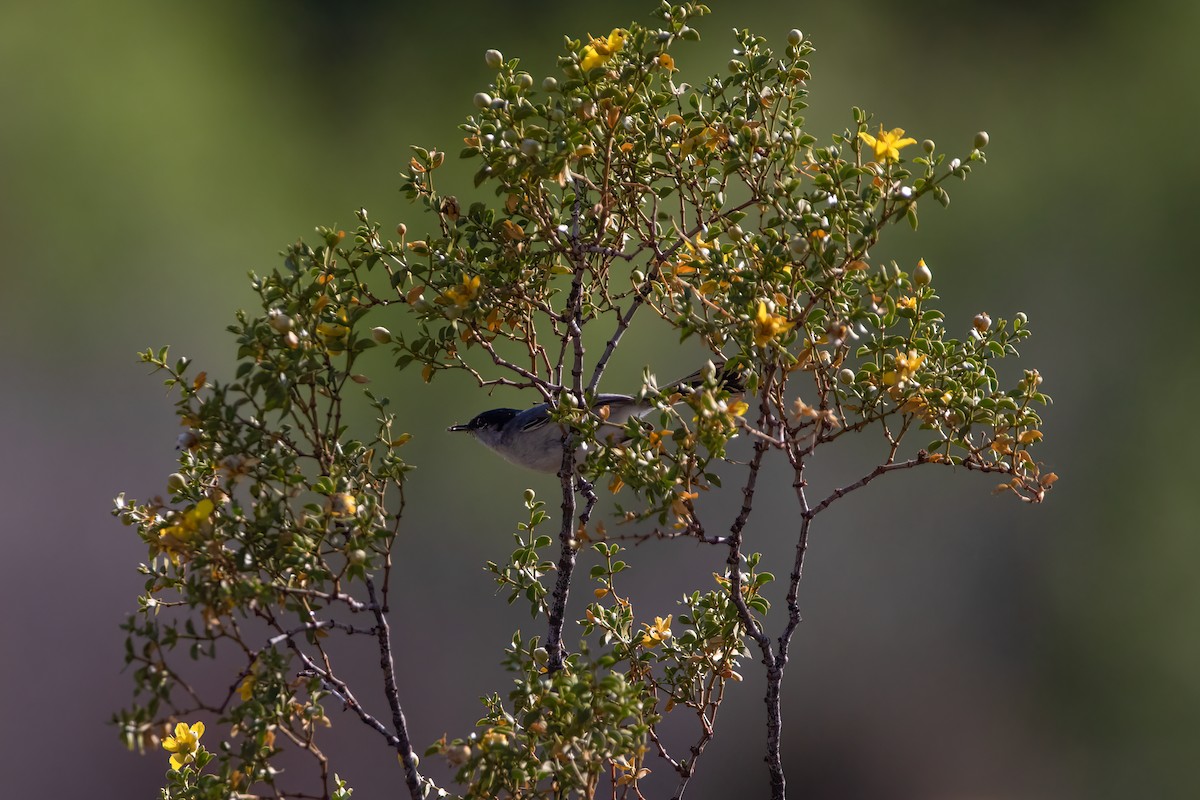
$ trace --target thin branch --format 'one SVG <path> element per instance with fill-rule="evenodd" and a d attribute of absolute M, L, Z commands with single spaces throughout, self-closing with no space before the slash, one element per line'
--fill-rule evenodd
<path fill-rule="evenodd" d="M 832 503 L 849 493 L 865 486 L 880 476 L 893 471 L 912 468 L 925 463 L 929 463 L 928 454 L 924 451 L 920 451 L 917 456 L 905 461 L 879 465 L 868 474 L 856 481 L 846 486 L 833 490 L 825 499 L 802 514 L 805 519 L 810 519 L 829 507 Z"/>
<path fill-rule="evenodd" d="M 385 685 L 385 691 L 392 714 L 392 720 L 396 739 L 395 746 L 403 764 L 406 780 L 412 800 L 421 800 L 420 778 L 412 750 L 404 714 L 400 704 L 396 680 L 390 640 L 390 628 L 377 597 L 373 580 L 368 576 L 366 583 L 370 603 L 369 607 L 376 619 L 375 629 L 379 643 L 380 657 L 380 667 L 383 673 Z"/>
<path fill-rule="evenodd" d="M 612 337 L 608 341 L 604 352 L 597 363 L 587 388 L 590 393 L 595 391 L 606 368 L 607 364 L 630 324 L 634 315 L 645 302 L 651 291 L 654 282 L 658 276 L 660 268 L 657 261 L 650 269 L 627 310 L 620 318 L 616 329 Z"/>
<path fill-rule="evenodd" d="M 558 475 L 562 486 L 562 502 L 561 506 L 562 522 L 559 535 L 560 545 L 560 555 L 557 567 L 557 575 L 548 617 L 548 633 L 546 647 L 548 654 L 547 670 L 552 673 L 562 669 L 565 658 L 565 649 L 563 641 L 566 607 L 572 575 L 576 560 L 575 515 L 576 508 L 575 483 L 575 452 L 573 432 L 568 428 L 563 439 L 563 461 Z M 589 500 L 588 511 L 589 515 L 592 504 Z"/>
<path fill-rule="evenodd" d="M 727 561 L 730 597 L 736 608 L 746 632 L 758 645 L 766 671 L 768 687 L 764 701 L 767 707 L 767 753 L 765 758 L 770 774 L 773 800 L 783 800 L 785 796 L 785 781 L 779 751 L 781 720 L 779 701 L 779 687 L 782 677 L 782 670 L 772 646 L 771 641 L 751 612 L 742 594 L 741 571 L 741 552 L 742 532 L 751 511 L 756 482 L 763 458 L 769 446 L 764 439 L 756 439 L 754 447 L 754 455 L 750 463 L 748 479 L 743 489 L 744 501 L 741 509 L 731 528 L 731 532 L 728 538 L 729 550 Z"/>
<path fill-rule="evenodd" d="M 802 578 L 804 562 L 812 520 L 812 516 L 805 491 L 806 481 L 804 477 L 805 463 L 802 457 L 789 449 L 789 458 L 794 470 L 793 487 L 801 508 L 801 524 L 795 548 L 795 556 L 792 571 L 789 577 L 789 588 L 786 600 L 786 605 L 788 612 L 788 622 L 778 639 L 778 651 L 781 662 L 786 666 L 789 658 L 790 641 L 801 620 L 801 616 L 798 599 L 799 585 Z"/>
<path fill-rule="evenodd" d="M 287 639 L 288 645 L 306 667 L 299 674 L 303 677 L 316 676 L 321 682 L 325 689 L 342 701 L 345 707 L 353 712 L 367 725 L 382 735 L 390 746 L 398 746 L 398 739 L 387 727 L 384 723 L 365 710 L 354 696 L 345 682 L 328 672 L 300 649 L 293 639 Z"/>
<path fill-rule="evenodd" d="M 315 598 L 331 604 L 337 602 L 345 603 L 352 612 L 359 612 L 367 610 L 367 606 L 351 596 L 340 592 L 325 592 L 304 588 L 281 586 L 272 586 L 273 590 L 281 594 Z"/>
<path fill-rule="evenodd" d="M 475 339 L 480 345 L 491 357 L 495 364 L 516 373 L 529 381 L 531 385 L 537 388 L 547 402 L 557 395 L 561 387 L 544 379 L 532 372 L 500 356 L 488 340 L 481 338 Z"/>
<path fill-rule="evenodd" d="M 755 438 L 754 454 L 749 465 L 749 473 L 743 489 L 743 504 L 730 529 L 727 563 L 730 597 L 749 636 L 756 642 L 762 655 L 761 661 L 766 668 L 767 689 L 764 701 L 767 708 L 767 752 L 765 758 L 770 776 L 772 800 L 784 800 L 786 783 L 782 764 L 780 747 L 782 720 L 780 701 L 780 690 L 783 674 L 783 665 L 774 650 L 771 641 L 751 612 L 742 594 L 741 569 L 741 546 L 743 530 L 752 510 L 757 477 L 765 454 L 771 446 L 766 438 Z M 772 376 L 768 375 L 764 379 L 760 399 L 759 428 L 767 428 L 767 422 L 772 419 L 770 408 L 769 388 Z"/>
<path fill-rule="evenodd" d="M 702 543 L 717 545 L 728 544 L 730 538 L 726 536 L 708 535 L 703 533 L 703 529 L 693 523 L 681 530 L 665 531 L 657 527 L 647 532 L 636 534 L 609 534 L 604 537 L 604 541 L 624 541 L 633 542 L 635 546 L 642 544 L 650 540 L 670 540 L 684 538 L 690 538 Z"/>
<path fill-rule="evenodd" d="M 546 647 L 549 656 L 547 670 L 552 673 L 561 670 L 566 657 L 563 639 L 567 600 L 576 559 L 578 542 L 575 535 L 576 491 L 576 454 L 575 433 L 567 426 L 562 439 L 563 457 L 558 475 L 562 491 L 560 542 L 560 555 L 557 567 L 557 575 L 548 617 L 548 631 Z M 582 338 L 581 311 L 586 262 L 580 237 L 580 223 L 583 205 L 584 183 L 577 177 L 574 183 L 576 195 L 572 213 L 571 238 L 571 256 L 574 273 L 571 289 L 562 317 L 566 325 L 554 380 L 561 380 L 561 369 L 568 347 L 573 350 L 571 394 L 581 408 L 584 402 L 583 365 L 585 350 Z M 583 482 L 579 484 L 587 496 L 584 525 L 591 513 L 597 499 L 589 484 Z"/>

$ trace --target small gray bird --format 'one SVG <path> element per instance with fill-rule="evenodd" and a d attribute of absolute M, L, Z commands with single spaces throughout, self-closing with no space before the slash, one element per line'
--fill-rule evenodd
<path fill-rule="evenodd" d="M 482 412 L 467 423 L 448 427 L 451 432 L 463 431 L 471 433 L 475 439 L 514 464 L 544 473 L 557 473 L 562 466 L 564 426 L 551 423 L 549 403 L 542 403 L 526 409 L 498 408 Z M 599 394 L 593 402 L 592 411 L 606 420 L 605 425 L 619 430 L 632 417 L 643 417 L 655 408 L 648 400 L 621 394 Z M 723 387 L 732 392 L 741 392 L 744 388 L 737 372 L 721 363 L 715 366 Z M 703 369 L 670 385 L 661 392 L 665 397 L 703 384 Z"/>

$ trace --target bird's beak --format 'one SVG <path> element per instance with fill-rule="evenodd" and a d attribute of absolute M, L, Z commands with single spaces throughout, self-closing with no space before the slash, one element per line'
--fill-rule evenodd
<path fill-rule="evenodd" d="M 471 426 L 468 424 L 459 424 L 451 426 L 447 429 L 448 432 L 469 431 Z"/>

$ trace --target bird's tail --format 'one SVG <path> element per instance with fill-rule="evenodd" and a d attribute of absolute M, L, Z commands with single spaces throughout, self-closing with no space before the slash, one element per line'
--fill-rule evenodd
<path fill-rule="evenodd" d="M 739 394 L 745 391 L 745 382 L 742 367 L 729 364 L 722 360 L 710 362 L 691 374 L 668 385 L 661 390 L 662 394 L 668 395 L 687 390 L 697 389 L 705 385 L 707 374 L 712 374 L 721 388 L 733 394 Z"/>

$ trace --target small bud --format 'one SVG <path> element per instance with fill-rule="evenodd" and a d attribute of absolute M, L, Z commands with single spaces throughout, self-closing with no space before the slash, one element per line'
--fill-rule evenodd
<path fill-rule="evenodd" d="M 534 661 L 539 664 L 544 664 L 548 662 L 548 650 L 544 647 L 539 647 L 534 649 L 533 653 L 532 653 Z"/>
<path fill-rule="evenodd" d="M 521 72 L 516 75 L 513 82 L 522 90 L 528 90 L 532 88 L 534 81 L 532 76 L 525 72 Z"/>
<path fill-rule="evenodd" d="M 931 139 L 925 139 L 922 143 L 922 147 L 924 151 L 928 154 L 932 154 L 936 147 L 935 142 Z"/>
<path fill-rule="evenodd" d="M 450 746 L 445 752 L 447 761 L 451 767 L 456 768 L 463 766 L 469 761 L 471 754 L 471 749 L 468 745 Z"/>
<path fill-rule="evenodd" d="M 737 74 L 743 68 L 743 64 L 739 61 L 735 59 L 731 59 L 727 65 L 728 70 L 730 73 Z"/>
<path fill-rule="evenodd" d="M 799 29 L 791 29 L 787 35 L 787 40 L 790 45 L 795 46 L 799 45 L 803 40 L 803 32 Z"/>
<path fill-rule="evenodd" d="M 845 385 L 853 384 L 855 377 L 855 373 L 850 368 L 844 368 L 838 372 L 838 378 L 841 383 Z"/>
<path fill-rule="evenodd" d="M 804 236 L 797 234 L 790 239 L 788 245 L 790 251 L 797 256 L 802 256 L 808 251 L 809 247 L 807 240 Z"/>
<path fill-rule="evenodd" d="M 980 131 L 975 134 L 973 145 L 977 149 L 981 149 L 985 147 L 989 144 L 990 138 L 986 131 Z"/>
<path fill-rule="evenodd" d="M 992 321 L 989 315 L 985 312 L 981 312 L 973 318 L 973 328 L 980 333 L 984 333 L 990 328 Z"/>
<path fill-rule="evenodd" d="M 186 480 L 182 474 L 178 473 L 171 473 L 167 479 L 167 488 L 169 492 L 175 493 L 183 490 L 186 485 Z"/>
<path fill-rule="evenodd" d="M 477 108 L 484 109 L 489 107 L 492 103 L 492 99 L 490 95 L 484 92 L 479 92 L 474 95 L 473 99 L 473 103 Z"/>
<path fill-rule="evenodd" d="M 1028 319 L 1027 315 L 1023 312 L 1019 312 L 1015 315 L 1015 319 L 1023 325 L 1027 323 Z"/>
<path fill-rule="evenodd" d="M 268 312 L 268 324 L 277 332 L 283 334 L 291 330 L 293 326 L 293 320 L 287 315 L 277 309 L 273 309 Z"/>
<path fill-rule="evenodd" d="M 390 332 L 386 327 L 378 326 L 371 329 L 371 334 L 374 341 L 380 344 L 386 344 L 390 342 L 392 338 Z"/>
<path fill-rule="evenodd" d="M 542 145 L 536 140 L 531 138 L 527 138 L 522 140 L 520 147 L 522 153 L 527 156 L 535 156 L 540 152 Z"/>
<path fill-rule="evenodd" d="M 367 559 L 367 554 L 365 550 L 361 549 L 355 549 L 348 554 L 348 559 L 351 564 L 358 566 L 365 564 Z"/>
<path fill-rule="evenodd" d="M 917 267 L 913 274 L 914 283 L 918 286 L 926 286 L 932 281 L 932 274 L 930 269 L 925 263 L 923 259 L 920 259 Z"/>
<path fill-rule="evenodd" d="M 398 223 L 395 228 L 397 235 L 402 238 L 406 236 L 407 230 L 407 226 L 403 223 Z"/>
<path fill-rule="evenodd" d="M 498 69 L 503 65 L 504 61 L 502 53 L 498 50 L 494 49 L 489 49 L 484 53 L 485 64 L 492 69 Z"/>
<path fill-rule="evenodd" d="M 553 77 L 545 77 L 542 83 L 542 88 L 544 92 L 551 93 L 558 91 L 559 85 L 557 79 Z"/>
<path fill-rule="evenodd" d="M 300 341 L 298 335 L 293 331 L 289 331 L 284 337 L 284 342 L 287 347 L 291 349 L 295 349 L 299 347 Z"/>

